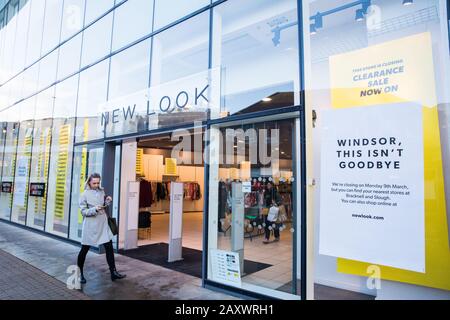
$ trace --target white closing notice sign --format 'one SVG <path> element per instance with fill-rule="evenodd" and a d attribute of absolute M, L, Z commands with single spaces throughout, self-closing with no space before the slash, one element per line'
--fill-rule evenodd
<path fill-rule="evenodd" d="M 424 196 L 424 165 L 422 107 L 408 102 L 376 106 L 326 110 L 321 114 L 322 130 L 320 192 L 320 237 L 319 250 L 320 254 L 328 255 L 419 272 L 425 272 Z"/>

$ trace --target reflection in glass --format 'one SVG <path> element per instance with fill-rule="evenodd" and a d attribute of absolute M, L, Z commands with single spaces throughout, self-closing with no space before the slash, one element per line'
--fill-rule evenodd
<path fill-rule="evenodd" d="M 43 35 L 43 31 L 44 13 L 45 7 L 42 3 L 42 1 L 36 0 L 31 0 L 30 20 L 29 24 L 28 37 L 28 41 L 26 55 L 27 55 L 26 62 L 27 66 L 36 61 L 40 57 L 41 49 L 41 44 Z"/>
<path fill-rule="evenodd" d="M 45 54 L 50 50 L 54 48 L 59 42 L 60 36 L 61 24 L 63 5 L 63 1 L 57 0 L 45 0 L 45 18 L 43 32 L 43 36 L 41 54 Z"/>
<path fill-rule="evenodd" d="M 214 32 L 212 66 L 222 66 L 222 96 L 221 117 L 234 114 L 245 113 L 289 106 L 293 106 L 299 103 L 298 97 L 299 87 L 299 70 L 297 20 L 297 1 L 293 0 L 269 1 L 258 1 L 250 0 L 246 2 L 230 0 L 214 8 L 213 24 Z"/>
<path fill-rule="evenodd" d="M 132 98 L 125 98 L 123 97 L 148 88 L 149 76 L 150 50 L 150 38 L 148 40 L 141 42 L 136 45 L 113 56 L 111 60 L 109 87 L 109 104 L 112 108 L 106 107 L 102 112 L 109 112 L 111 117 L 113 116 L 113 110 L 115 117 L 119 112 L 123 115 L 109 119 L 113 123 L 107 126 L 106 131 L 107 136 L 131 133 L 146 129 L 145 125 L 146 121 L 145 99 L 141 101 L 133 101 Z M 118 112 L 114 111 L 121 107 L 129 108 L 128 106 L 132 107 L 129 118 L 124 119 L 123 114 L 123 109 Z M 136 102 L 141 105 L 134 106 Z"/>
<path fill-rule="evenodd" d="M 61 35 L 61 42 L 65 40 L 75 33 L 81 29 L 83 25 L 84 15 L 85 0 L 64 0 L 63 16 L 62 20 Z"/>
<path fill-rule="evenodd" d="M 33 183 L 33 189 L 28 192 L 28 208 L 26 225 L 44 231 L 45 215 L 47 204 L 48 186 L 48 181 L 50 153 L 52 120 L 54 93 L 54 86 L 36 95 L 36 110 L 34 118 L 34 127 L 32 141 L 32 147 L 30 173 L 29 184 L 28 189 Z M 38 190 L 38 188 L 43 186 L 43 190 Z"/>
<path fill-rule="evenodd" d="M 56 78 L 57 65 L 58 57 L 58 50 L 54 50 L 54 51 L 39 61 L 39 73 L 38 90 L 40 90 L 55 82 Z"/>
<path fill-rule="evenodd" d="M 33 135 L 33 128 L 34 122 L 33 118 L 35 106 L 35 98 L 31 98 L 21 103 L 18 111 L 20 112 L 20 122 L 17 152 L 15 167 L 14 190 L 12 209 L 11 221 L 16 222 L 21 224 L 25 224 L 28 196 L 28 188 Z"/>
<path fill-rule="evenodd" d="M 111 13 L 101 19 L 91 26 L 83 31 L 83 43 L 81 59 L 81 67 L 88 65 L 109 54 L 111 47 L 111 35 L 112 29 L 113 13 Z"/>
<path fill-rule="evenodd" d="M 292 267 L 293 263 L 293 244 L 294 218 L 293 204 L 295 200 L 293 184 L 294 180 L 293 135 L 296 123 L 292 120 L 282 120 L 224 127 L 213 126 L 211 130 L 210 149 L 210 181 L 208 248 L 211 256 L 211 250 L 218 249 L 239 253 L 243 288 L 270 296 L 279 296 L 278 291 L 290 294 L 294 288 Z M 211 265 L 208 271 L 208 278 L 215 281 Z M 277 214 L 272 216 L 271 210 L 276 210 Z"/>
<path fill-rule="evenodd" d="M 111 8 L 112 8 L 114 4 L 114 0 L 86 0 L 86 8 L 84 25 L 86 26 L 87 25 L 106 12 Z"/>
<path fill-rule="evenodd" d="M 14 48 L 13 50 L 14 54 L 14 58 L 13 73 L 14 75 L 23 70 L 25 66 L 26 50 L 27 41 L 28 27 L 30 12 L 31 3 L 29 2 L 18 12 L 18 23 L 16 33 L 16 38 Z M 8 48 L 10 50 L 12 49 Z"/>
<path fill-rule="evenodd" d="M 59 55 L 57 75 L 57 79 L 61 79 L 79 70 L 80 65 L 81 49 L 81 44 L 82 36 L 83 35 L 79 34 L 68 41 L 59 48 Z"/>
<path fill-rule="evenodd" d="M 73 166 L 78 169 L 73 171 L 72 183 L 71 206 L 70 230 L 69 235 L 71 240 L 81 241 L 83 217 L 79 209 L 79 198 L 82 192 L 84 192 L 84 187 L 88 176 L 93 173 L 102 173 L 103 149 L 103 145 L 82 145 L 80 146 L 76 146 L 74 150 L 74 159 Z"/>
<path fill-rule="evenodd" d="M 112 46 L 112 52 L 148 34 L 152 31 L 153 13 L 153 1 L 143 0 L 128 0 L 122 5 L 115 9 Z M 134 21 L 137 23 L 130 23 L 130 21 Z"/>
<path fill-rule="evenodd" d="M 153 38 L 151 68 L 151 88 L 150 97 L 156 98 L 151 107 L 156 114 L 149 117 L 148 129 L 153 129 L 196 121 L 206 120 L 206 106 L 201 104 L 206 101 L 201 95 L 205 87 L 205 83 L 211 75 L 208 74 L 209 40 L 209 12 L 205 12 L 191 19 L 158 34 Z M 185 33 L 189 33 L 189 38 L 183 37 Z M 197 96 L 195 93 L 197 87 Z"/>
<path fill-rule="evenodd" d="M 4 122 L 1 128 L 3 136 L 5 140 L 4 145 L 4 151 L 2 163 L 2 185 L 3 189 L 0 195 L 0 218 L 9 220 L 11 214 L 13 195 L 11 188 L 13 187 L 15 172 L 16 155 L 19 130 L 19 121 L 17 104 L 16 106 L 1 112 L 1 117 Z"/>
<path fill-rule="evenodd" d="M 163 0 L 155 0 L 155 19 L 154 30 L 157 30 L 199 9 L 210 4 L 210 0 L 192 0 L 188 1 L 180 0 L 173 0 L 169 1 Z"/>
<path fill-rule="evenodd" d="M 70 202 L 67 195 L 70 194 L 70 189 L 72 166 L 72 156 L 74 135 L 75 115 L 76 102 L 78 83 L 78 76 L 74 76 L 57 85 L 55 91 L 55 100 L 53 116 L 52 141 L 48 186 L 48 195 L 46 225 L 46 231 L 55 234 L 66 237 L 68 233 L 69 217 L 69 206 Z"/>
<path fill-rule="evenodd" d="M 81 73 L 80 76 L 78 96 L 77 116 L 76 135 L 76 142 L 87 141 L 100 138 L 103 138 L 103 128 L 101 124 L 101 114 L 100 105 L 106 101 L 107 89 L 107 81 L 109 61 L 106 60 L 89 68 Z"/>

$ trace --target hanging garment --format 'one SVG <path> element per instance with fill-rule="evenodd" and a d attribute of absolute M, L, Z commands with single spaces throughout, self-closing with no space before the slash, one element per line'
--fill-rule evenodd
<path fill-rule="evenodd" d="M 166 197 L 165 184 L 161 182 L 158 182 L 157 185 L 157 201 L 161 201 L 165 199 Z"/>
<path fill-rule="evenodd" d="M 197 183 L 195 183 L 196 187 L 195 196 L 196 194 L 196 200 L 197 200 L 201 199 L 201 194 L 200 185 Z"/>
<path fill-rule="evenodd" d="M 228 193 L 226 185 L 224 182 L 219 182 L 219 192 L 218 203 L 219 211 L 218 213 L 219 219 L 224 218 L 225 218 L 225 214 L 227 205 L 227 199 Z"/>
<path fill-rule="evenodd" d="M 140 183 L 139 203 L 139 207 L 150 207 L 153 202 L 151 183 L 145 180 L 141 180 Z"/>

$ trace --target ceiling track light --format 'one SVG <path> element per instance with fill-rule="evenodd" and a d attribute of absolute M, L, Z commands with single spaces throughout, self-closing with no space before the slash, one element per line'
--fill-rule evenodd
<path fill-rule="evenodd" d="M 371 0 L 360 0 L 351 3 L 334 8 L 327 11 L 322 12 L 318 12 L 314 15 L 309 17 L 311 21 L 310 26 L 310 34 L 312 35 L 317 33 L 318 29 L 323 28 L 323 17 L 342 11 L 343 11 L 356 6 L 362 6 L 356 10 L 355 17 L 355 21 L 360 21 L 364 20 L 365 16 L 368 12 L 368 8 L 369 8 L 371 4 Z M 273 30 L 274 33 L 277 30 Z"/>
<path fill-rule="evenodd" d="M 364 13 L 363 9 L 357 9 L 355 15 L 355 19 L 358 23 L 359 22 L 364 20 Z"/>

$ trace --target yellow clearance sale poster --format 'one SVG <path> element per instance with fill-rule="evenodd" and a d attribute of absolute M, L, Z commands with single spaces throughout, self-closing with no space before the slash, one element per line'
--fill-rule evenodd
<path fill-rule="evenodd" d="M 404 102 L 414 102 L 423 106 L 423 123 L 425 206 L 425 273 L 404 270 L 392 267 L 380 266 L 382 279 L 402 282 L 442 289 L 450 290 L 450 257 L 442 159 L 432 51 L 431 34 L 426 32 L 372 46 L 362 49 L 330 57 L 329 63 L 330 67 L 331 101 L 333 109 L 359 107 Z M 336 271 L 363 276 L 368 276 L 369 263 L 338 258 Z"/>

